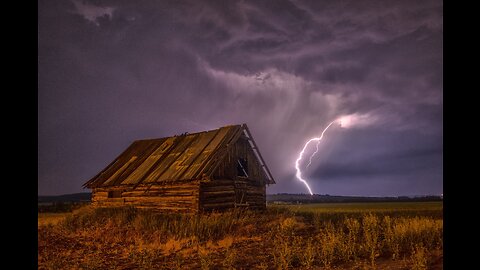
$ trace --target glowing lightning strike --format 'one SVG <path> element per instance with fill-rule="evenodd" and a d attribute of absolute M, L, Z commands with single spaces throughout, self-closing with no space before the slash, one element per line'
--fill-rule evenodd
<path fill-rule="evenodd" d="M 313 141 L 317 141 L 316 150 L 310 157 L 307 167 L 311 164 L 312 157 L 318 152 L 318 147 L 319 143 L 327 129 L 337 120 L 334 120 L 325 128 L 321 134 L 321 136 L 317 138 L 313 138 L 307 141 L 299 155 L 295 163 L 296 173 L 296 177 L 305 184 L 311 195 L 313 195 L 313 193 L 311 189 L 305 179 L 303 179 L 301 175 L 301 171 L 299 167 L 299 163 L 303 156 L 305 150 L 309 144 L 309 143 Z"/>
<path fill-rule="evenodd" d="M 320 140 L 317 140 L 316 149 L 314 153 L 313 152 L 309 159 L 309 162 L 306 166 L 307 169 L 311 164 L 313 156 L 318 152 L 319 148 L 319 146 Z"/>

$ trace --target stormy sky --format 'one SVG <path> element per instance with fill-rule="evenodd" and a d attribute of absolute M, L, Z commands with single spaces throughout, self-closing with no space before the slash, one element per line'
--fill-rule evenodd
<path fill-rule="evenodd" d="M 316 194 L 382 196 L 443 194 L 443 1 L 323 1 L 319 0 L 231 1 L 90 1 L 38 1 L 38 195 L 47 195 L 87 192 L 80 186 L 105 167 L 134 140 L 171 136 L 176 134 L 214 129 L 225 125 L 247 123 L 277 183 L 267 188 L 267 193 L 308 193 L 306 187 L 295 178 L 295 161 L 308 138 L 319 136 L 328 123 L 348 115 L 351 123 L 342 125 L 337 121 L 328 129 L 310 166 L 302 162 L 303 174 Z M 307 156 L 316 149 L 313 143 L 306 151 Z"/>

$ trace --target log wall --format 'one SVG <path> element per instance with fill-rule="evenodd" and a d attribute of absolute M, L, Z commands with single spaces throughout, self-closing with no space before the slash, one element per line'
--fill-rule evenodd
<path fill-rule="evenodd" d="M 92 205 L 99 207 L 120 206 L 126 206 L 130 205 L 139 208 L 151 208 L 165 212 L 185 212 L 196 213 L 199 209 L 199 181 L 194 181 L 192 182 L 182 183 L 156 184 L 151 186 L 149 185 L 138 185 L 133 191 L 131 187 L 124 186 L 104 188 L 95 188 L 92 192 Z M 121 191 L 121 198 L 109 198 L 108 195 L 109 191 Z"/>
<path fill-rule="evenodd" d="M 200 186 L 200 209 L 203 211 L 222 210 L 235 207 L 235 192 L 234 181 L 231 179 L 225 179 L 221 180 L 213 180 L 206 182 L 202 182 Z"/>
<path fill-rule="evenodd" d="M 248 206 L 248 208 L 253 209 L 265 209 L 266 207 L 266 189 L 265 185 L 259 185 L 259 184 L 252 181 L 247 181 L 246 188 L 245 196 L 245 201 Z"/>
<path fill-rule="evenodd" d="M 249 179 L 246 178 L 241 180 L 222 179 L 220 180 L 212 180 L 208 182 L 202 182 L 200 186 L 200 210 L 204 211 L 221 210 L 237 207 L 245 207 L 251 209 L 265 209 L 266 205 L 266 193 L 265 186 L 257 183 Z"/>

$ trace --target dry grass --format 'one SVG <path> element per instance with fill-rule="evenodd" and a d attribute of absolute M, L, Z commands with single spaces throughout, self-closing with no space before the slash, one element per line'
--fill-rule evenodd
<path fill-rule="evenodd" d="M 433 266 L 434 260 L 442 257 L 443 243 L 443 221 L 436 215 L 420 216 L 413 211 L 410 215 L 396 216 L 394 212 L 351 212 L 344 214 L 308 211 L 304 212 L 275 207 L 262 212 L 238 211 L 200 215 L 173 215 L 161 214 L 129 208 L 116 208 L 96 209 L 85 207 L 65 216 L 62 221 L 61 216 L 41 217 L 45 220 L 51 218 L 54 222 L 39 222 L 39 269 L 239 269 L 323 269 L 336 268 L 367 269 L 384 268 L 387 263 L 404 266 L 394 269 L 426 269 Z"/>
<path fill-rule="evenodd" d="M 38 226 L 52 225 L 56 225 L 57 224 L 65 218 L 67 214 L 65 213 L 39 213 L 38 216 Z"/>

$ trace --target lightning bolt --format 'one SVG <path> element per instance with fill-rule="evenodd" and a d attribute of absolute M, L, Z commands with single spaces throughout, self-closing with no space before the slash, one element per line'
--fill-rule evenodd
<path fill-rule="evenodd" d="M 314 153 L 310 156 L 309 161 L 310 162 L 306 165 L 306 169 L 307 168 L 311 165 L 313 156 L 318 152 L 319 148 L 319 146 L 320 140 L 318 140 L 316 145 L 316 149 Z"/>
<path fill-rule="evenodd" d="M 310 194 L 313 195 L 313 193 L 311 189 L 306 180 L 302 178 L 302 173 L 299 167 L 299 164 L 303 157 L 304 152 L 308 146 L 311 142 L 316 141 L 317 143 L 316 147 L 316 151 L 311 155 L 307 167 L 310 165 L 313 157 L 318 151 L 318 146 L 321 139 L 323 138 L 324 134 L 329 127 L 337 120 L 334 120 L 325 128 L 321 134 L 321 136 L 317 138 L 317 137 L 309 139 L 305 144 L 302 150 L 299 154 L 299 156 L 295 162 L 296 174 L 297 179 L 304 183 L 307 188 L 308 189 Z"/>

